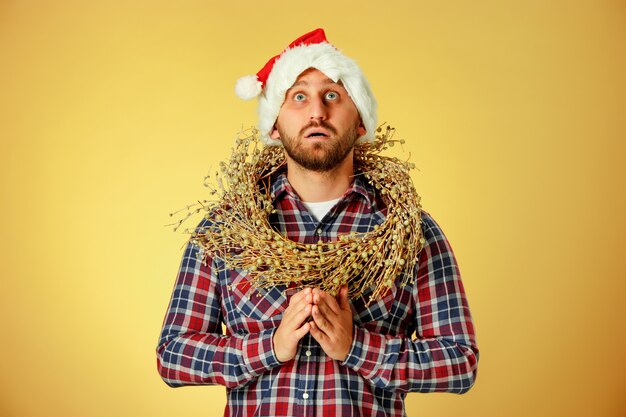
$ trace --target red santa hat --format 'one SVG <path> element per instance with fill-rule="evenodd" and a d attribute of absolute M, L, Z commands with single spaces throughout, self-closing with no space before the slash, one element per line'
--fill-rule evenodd
<path fill-rule="evenodd" d="M 261 133 L 261 139 L 268 145 L 281 145 L 280 141 L 269 138 L 274 126 L 287 91 L 294 83 L 299 75 L 307 69 L 312 68 L 319 70 L 335 82 L 341 81 L 354 103 L 361 117 L 366 133 L 358 139 L 359 143 L 373 141 L 377 122 L 377 117 L 376 113 L 377 103 L 368 83 L 355 61 L 343 54 L 328 42 L 323 29 L 317 29 L 300 37 L 291 43 L 282 53 L 271 58 L 257 74 L 243 77 L 238 80 L 235 87 L 236 94 L 245 101 L 258 96 L 259 100 L 258 112 L 259 116 L 258 127 Z"/>

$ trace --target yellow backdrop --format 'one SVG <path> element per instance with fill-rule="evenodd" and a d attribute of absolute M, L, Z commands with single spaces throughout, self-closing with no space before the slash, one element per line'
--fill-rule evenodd
<path fill-rule="evenodd" d="M 359 62 L 378 96 L 381 121 L 392 123 L 419 170 L 413 177 L 425 207 L 443 227 L 457 254 L 475 321 L 481 355 L 477 384 L 467 395 L 410 394 L 406 403 L 409 416 L 622 416 L 626 413 L 625 382 L 624 272 L 626 163 L 626 4 L 622 1 L 356 1 L 281 2 L 277 1 L 165 1 L 7 0 L 0 2 L 0 162 L 2 199 L 0 391 L 0 416 L 126 416 L 221 415 L 225 398 L 223 387 L 168 388 L 157 375 L 154 351 L 186 237 L 167 228 L 168 213 L 205 196 L 202 177 L 227 155 L 236 131 L 256 122 L 256 102 L 241 102 L 232 91 L 237 77 L 253 73 L 292 40 L 315 27 L 324 27 L 331 41 Z"/>

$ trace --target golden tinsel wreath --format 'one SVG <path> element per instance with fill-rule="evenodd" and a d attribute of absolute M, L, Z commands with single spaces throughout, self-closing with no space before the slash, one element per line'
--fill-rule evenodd
<path fill-rule="evenodd" d="M 421 210 L 420 199 L 408 173 L 415 165 L 398 159 L 380 155 L 381 151 L 405 140 L 392 140 L 394 128 L 381 126 L 377 130 L 374 142 L 355 145 L 354 164 L 356 175 L 361 175 L 378 190 L 387 208 L 386 220 L 369 232 L 344 234 L 334 241 L 303 244 L 288 239 L 273 228 L 267 219 L 275 211 L 269 189 L 272 176 L 285 167 L 286 163 L 282 147 L 260 145 L 258 129 L 252 128 L 242 131 L 237 138 L 229 160 L 220 163 L 220 171 L 214 174 L 217 189 L 212 184 L 208 175 L 204 183 L 211 191 L 212 198 L 187 207 L 187 216 L 174 224 L 176 231 L 184 221 L 195 213 L 204 212 L 210 223 L 207 227 L 187 231 L 190 235 L 190 241 L 201 248 L 197 255 L 205 262 L 215 256 L 222 259 L 226 268 L 247 271 L 247 282 L 258 289 L 276 286 L 317 287 L 336 296 L 341 285 L 348 284 L 350 299 L 358 298 L 371 289 L 370 302 L 383 297 L 396 284 L 403 285 L 412 278 L 418 255 L 424 244 L 421 226 Z M 395 283 L 401 275 L 402 281 Z"/>

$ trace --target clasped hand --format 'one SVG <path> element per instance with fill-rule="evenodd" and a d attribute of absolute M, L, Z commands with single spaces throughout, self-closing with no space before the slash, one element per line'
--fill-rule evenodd
<path fill-rule="evenodd" d="M 353 322 L 352 313 L 348 299 L 348 286 L 342 286 L 336 298 L 329 294 L 318 289 L 305 288 L 292 296 L 284 313 L 283 318 L 274 335 L 274 350 L 279 361 L 285 362 L 294 358 L 296 353 L 299 341 L 309 332 L 329 357 L 339 361 L 345 360 L 351 348 L 353 337 Z"/>

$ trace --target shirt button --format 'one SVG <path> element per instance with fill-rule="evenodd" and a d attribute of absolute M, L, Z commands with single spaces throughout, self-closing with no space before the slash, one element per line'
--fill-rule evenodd
<path fill-rule="evenodd" d="M 304 393 L 302 396 L 303 399 L 307 399 L 309 398 L 309 394 L 308 393 Z"/>
<path fill-rule="evenodd" d="M 312 352 L 309 350 L 308 349 L 305 353 L 306 356 L 309 357 L 311 356 Z"/>
<path fill-rule="evenodd" d="M 315 233 L 318 235 L 321 235 L 322 234 L 322 230 L 320 229 L 316 229 Z"/>

